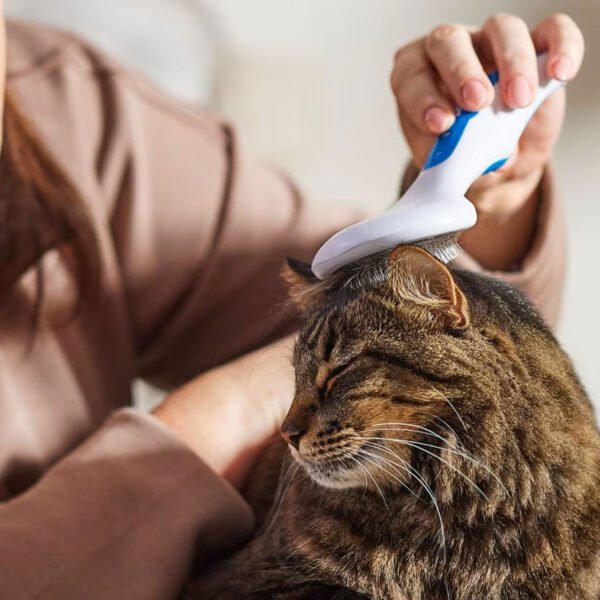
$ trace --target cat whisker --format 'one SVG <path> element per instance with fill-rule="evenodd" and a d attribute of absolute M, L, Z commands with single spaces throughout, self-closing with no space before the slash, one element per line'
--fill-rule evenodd
<path fill-rule="evenodd" d="M 428 412 L 423 411 L 418 413 L 416 413 L 426 416 L 430 417 L 439 422 L 447 428 L 454 436 L 458 441 L 460 445 L 464 448 L 464 445 L 460 437 L 455 430 L 447 421 L 442 418 L 438 416 Z M 468 435 L 467 433 L 467 437 L 469 437 Z"/>
<path fill-rule="evenodd" d="M 416 479 L 416 480 L 425 490 L 431 499 L 433 503 L 439 521 L 440 527 L 441 543 L 444 554 L 444 561 L 446 556 L 446 545 L 445 530 L 441 513 L 437 500 L 432 490 L 425 480 L 408 463 L 391 451 L 389 452 L 403 463 L 407 465 L 411 470 L 398 463 L 392 463 L 392 461 L 388 461 L 379 455 L 375 455 L 363 449 L 359 449 L 359 454 L 364 458 L 370 462 L 374 462 L 366 458 L 363 453 L 366 453 L 377 458 L 385 460 L 403 469 Z M 370 446 L 380 450 L 390 451 L 384 446 L 380 446 L 371 442 L 367 442 Z M 384 469 L 379 465 L 375 465 L 380 468 L 389 475 L 391 475 L 396 479 L 400 480 L 391 474 L 385 469 Z M 409 489 L 414 496 L 418 499 L 421 500 L 416 494 Z M 404 483 L 403 486 L 408 488 Z"/>
<path fill-rule="evenodd" d="M 411 442 L 413 443 L 428 447 L 440 449 L 462 457 L 470 461 L 480 467 L 493 477 L 502 488 L 508 497 L 510 493 L 497 474 L 493 472 L 490 467 L 478 459 L 471 453 L 465 450 L 463 452 L 447 447 L 441 447 L 436 445 L 432 445 L 424 442 Z"/>
<path fill-rule="evenodd" d="M 444 447 L 427 444 L 424 444 L 408 440 L 393 438 L 385 438 L 385 441 L 400 443 L 406 446 L 411 447 L 426 453 L 446 465 L 451 469 L 456 472 L 472 485 L 482 496 L 484 499 L 489 500 L 489 498 L 474 481 L 459 469 L 441 457 L 421 446 L 425 445 L 431 447 L 452 452 L 452 450 Z M 382 441 L 384 438 L 362 438 L 365 439 L 372 439 Z M 457 452 L 456 453 L 467 458 L 471 458 Z"/>
<path fill-rule="evenodd" d="M 373 442 L 368 441 L 362 443 L 374 449 L 386 452 L 398 460 L 402 463 L 402 467 L 407 469 L 408 473 L 424 488 L 430 497 L 434 495 L 433 491 L 427 482 L 415 468 L 390 449 L 382 444 L 378 444 Z M 436 500 L 433 497 L 432 500 Z"/>
<path fill-rule="evenodd" d="M 275 497 L 264 527 L 264 534 L 268 533 L 275 522 L 281 510 L 285 498 L 295 475 L 300 467 L 300 464 L 295 461 L 289 464 L 285 472 L 280 476 Z"/>
<path fill-rule="evenodd" d="M 478 459 L 470 452 L 463 447 L 462 451 L 451 448 L 446 445 L 442 447 L 437 445 L 421 442 L 414 440 L 406 440 L 412 443 L 436 449 L 444 450 L 451 453 L 462 457 L 470 461 L 479 466 L 492 476 L 503 489 L 508 496 L 511 496 L 508 490 L 496 473 L 493 472 L 490 467 Z M 378 429 L 381 431 L 393 431 L 393 429 Z M 403 431 L 411 431 L 409 428 Z M 446 442 L 448 441 L 442 438 L 440 438 Z M 364 431 L 369 431 L 369 429 L 365 429 Z"/>
<path fill-rule="evenodd" d="M 447 439 L 428 428 L 419 425 L 399 422 L 390 422 L 388 423 L 377 423 L 372 427 L 364 429 L 365 432 L 378 431 L 412 431 L 417 430 L 437 438 L 442 442 L 447 443 Z M 390 428 L 393 426 L 403 426 L 399 429 L 395 428 Z M 407 429 L 401 429 L 405 427 Z"/>
<path fill-rule="evenodd" d="M 297 463 L 288 468 L 278 487 L 278 491 L 270 512 L 264 532 L 268 532 L 276 521 L 284 502 L 293 480 L 300 467 L 301 466 Z"/>
<path fill-rule="evenodd" d="M 382 466 L 378 464 L 373 460 L 364 455 L 362 450 L 359 450 L 357 453 L 362 459 L 375 466 L 379 469 L 384 470 L 389 476 L 394 477 L 394 475 L 385 470 Z M 376 481 L 373 477 L 367 469 L 364 470 L 368 473 L 372 480 L 380 491 L 380 495 L 381 493 L 380 486 L 376 482 Z M 389 506 L 386 500 L 386 506 L 389 512 Z"/>
<path fill-rule="evenodd" d="M 360 455 L 368 454 L 367 455 L 383 461 L 384 463 L 397 470 L 399 468 L 412 475 L 404 466 L 394 462 L 388 459 L 377 454 L 371 453 L 363 449 L 365 448 L 361 448 L 356 452 Z M 381 466 L 379 466 L 382 470 L 400 483 L 400 485 L 416 498 L 420 501 L 422 499 L 404 482 L 396 476 L 389 472 L 388 470 Z"/>
<path fill-rule="evenodd" d="M 463 446 L 461 446 L 461 450 L 455 450 L 448 445 L 449 440 L 427 428 L 419 426 L 414 426 L 418 429 L 411 429 L 412 424 L 400 424 L 408 426 L 404 427 L 381 427 L 367 428 L 363 430 L 365 432 L 382 431 L 394 431 L 416 433 L 414 432 L 424 433 L 435 437 L 445 444 L 443 448 L 450 452 L 463 455 L 470 460 L 480 464 L 485 469 L 487 469 L 486 465 L 482 463 L 469 451 Z M 416 440 L 411 440 L 416 443 L 427 444 L 424 442 L 419 442 Z M 495 477 L 497 476 L 490 470 L 490 474 Z M 441 448 L 438 446 L 431 446 L 434 447 Z M 499 480 L 500 483 L 503 483 Z"/>
<path fill-rule="evenodd" d="M 373 482 L 381 497 L 388 511 L 390 510 L 389 506 L 381 489 L 379 485 L 372 475 L 369 473 L 368 469 L 363 470 L 370 478 Z"/>
<path fill-rule="evenodd" d="M 364 466 L 354 457 L 350 451 L 346 450 L 344 455 L 343 456 L 350 459 L 354 461 L 362 471 L 365 478 L 364 487 L 364 492 L 366 492 L 368 488 L 368 485 L 367 472 Z"/>
<path fill-rule="evenodd" d="M 445 402 L 449 403 L 448 404 L 452 409 L 460 421 L 465 431 L 467 431 L 467 429 L 466 425 L 464 421 L 452 402 L 451 402 L 449 398 L 438 389 L 434 387 L 434 386 L 430 384 L 430 388 L 433 390 L 443 398 Z"/>
<path fill-rule="evenodd" d="M 409 474 L 415 478 L 425 488 L 428 493 L 433 494 L 433 491 L 427 482 L 416 469 L 392 450 L 384 445 L 369 441 L 363 441 L 365 438 L 360 438 L 363 444 L 364 445 L 386 452 L 401 462 L 404 467 L 408 470 Z"/>

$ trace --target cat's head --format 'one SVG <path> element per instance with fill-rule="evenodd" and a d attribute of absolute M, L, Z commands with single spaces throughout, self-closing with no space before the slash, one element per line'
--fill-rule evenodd
<path fill-rule="evenodd" d="M 476 491 L 501 495 L 529 477 L 509 453 L 531 452 L 532 459 L 554 451 L 550 439 L 552 430 L 563 445 L 561 420 L 564 407 L 554 406 L 543 378 L 551 376 L 572 385 L 571 367 L 547 329 L 522 295 L 509 286 L 470 273 L 454 272 L 420 248 L 405 245 L 361 265 L 357 270 L 340 273 L 323 283 L 315 279 L 307 266 L 291 261 L 285 274 L 292 297 L 306 317 L 295 348 L 296 395 L 281 430 L 295 458 L 318 484 L 333 488 L 413 486 L 421 478 L 435 480 L 439 495 L 444 484 L 451 494 Z"/>

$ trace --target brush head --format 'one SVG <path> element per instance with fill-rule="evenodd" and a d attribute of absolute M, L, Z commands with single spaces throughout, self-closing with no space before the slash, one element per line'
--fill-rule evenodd
<path fill-rule="evenodd" d="M 343 267 L 367 257 L 399 246 L 408 244 L 420 246 L 442 262 L 447 263 L 454 259 L 461 251 L 456 239 L 460 233 L 475 224 L 477 216 L 474 206 L 463 196 L 439 193 L 432 194 L 430 188 L 419 194 L 418 186 L 413 185 L 405 195 L 386 212 L 370 219 L 355 224 L 335 234 L 319 249 L 312 263 L 312 270 L 319 279 L 324 279 Z"/>
<path fill-rule="evenodd" d="M 349 297 L 359 291 L 373 289 L 386 284 L 389 276 L 389 257 L 398 248 L 391 248 L 364 257 L 353 262 L 344 265 L 324 279 L 319 279 L 313 272 L 310 264 L 293 258 L 287 258 L 289 270 L 302 279 L 302 296 L 306 296 L 306 304 L 310 304 L 310 296 L 320 294 L 340 293 Z M 417 244 L 410 244 L 410 246 L 417 246 L 433 255 L 439 261 L 441 255 L 450 261 L 460 251 L 460 247 L 456 242 L 455 236 L 450 235 L 436 239 L 423 240 Z M 295 293 L 297 303 L 301 305 L 305 300 Z M 296 283 L 296 277 L 286 279 L 291 286 Z"/>
<path fill-rule="evenodd" d="M 458 242 L 458 237 L 459 233 L 456 232 L 435 237 L 428 238 L 414 243 L 413 245 L 418 246 L 425 250 L 443 263 L 447 264 L 454 260 L 463 250 Z"/>

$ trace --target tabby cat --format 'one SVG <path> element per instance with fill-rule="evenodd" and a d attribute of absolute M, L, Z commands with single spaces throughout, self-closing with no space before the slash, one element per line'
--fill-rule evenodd
<path fill-rule="evenodd" d="M 287 274 L 292 296 L 305 313 L 305 323 L 295 347 L 296 395 L 281 430 L 292 456 L 284 459 L 278 497 L 262 531 L 241 551 L 191 587 L 189 598 L 249 599 L 498 600 L 598 600 L 600 596 L 600 440 L 589 401 L 566 355 L 524 296 L 506 284 L 469 272 L 451 271 L 420 248 L 405 246 L 372 259 L 355 271 L 345 271 L 324 284 L 314 280 L 307 269 L 293 262 Z"/>

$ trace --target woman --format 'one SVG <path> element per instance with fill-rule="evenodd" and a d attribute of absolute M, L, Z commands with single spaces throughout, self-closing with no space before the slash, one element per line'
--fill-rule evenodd
<path fill-rule="evenodd" d="M 278 275 L 283 255 L 310 258 L 321 241 L 357 216 L 309 204 L 283 175 L 252 162 L 241 149 L 234 131 L 209 112 L 194 113 L 171 101 L 78 39 L 37 27 L 8 24 L 6 41 L 8 59 L 0 199 L 0 494 L 0 598 L 164 599 L 174 597 L 191 570 L 192 559 L 211 558 L 243 541 L 250 532 L 253 517 L 238 491 L 266 440 L 275 433 L 294 393 L 285 351 L 289 339 L 276 343 L 291 328 Z M 531 33 L 518 17 L 497 15 L 476 32 L 457 25 L 441 27 L 397 52 L 392 80 L 402 126 L 417 166 L 422 163 L 433 138 L 452 124 L 454 104 L 473 111 L 491 102 L 493 92 L 484 71 L 499 67 L 503 99 L 510 107 L 528 104 L 536 90 L 535 52 L 548 50 L 550 74 L 566 81 L 575 76 L 583 56 L 583 41 L 577 26 L 562 14 L 545 19 Z M 556 320 L 563 274 L 563 226 L 548 162 L 562 123 L 565 95 L 560 91 L 545 104 L 526 130 L 517 153 L 500 173 L 483 176 L 469 192 L 480 213 L 479 224 L 465 235 L 463 265 L 492 272 L 522 287 L 552 323 Z M 130 384 L 138 376 L 172 391 L 151 416 L 129 408 Z M 411 166 L 404 181 L 415 175 Z"/>

